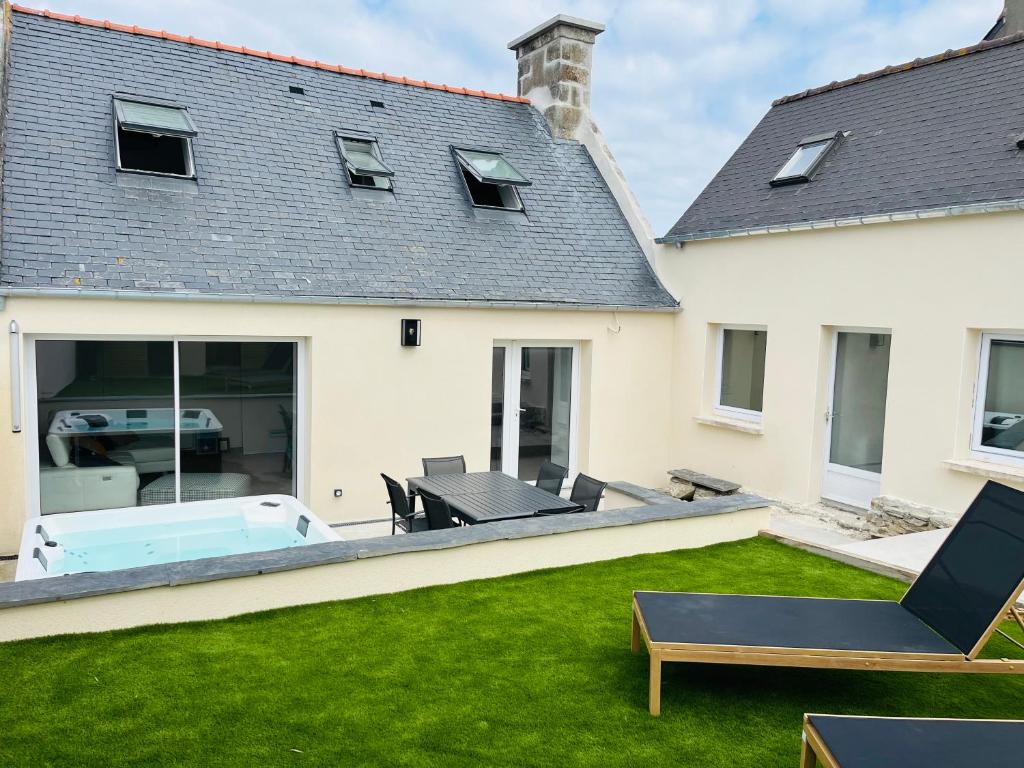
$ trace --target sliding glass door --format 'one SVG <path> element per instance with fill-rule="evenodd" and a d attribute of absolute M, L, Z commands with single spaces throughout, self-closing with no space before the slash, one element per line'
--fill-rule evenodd
<path fill-rule="evenodd" d="M 579 349 L 577 344 L 544 342 L 511 342 L 495 345 L 492 361 L 491 467 L 526 481 L 536 481 L 539 468 L 547 460 L 566 467 L 572 472 L 575 468 L 576 411 L 578 396 Z"/>
<path fill-rule="evenodd" d="M 287 341 L 147 341 L 43 339 L 35 341 L 34 359 L 37 412 L 40 512 L 46 514 L 275 493 L 295 495 L 297 342 Z"/>

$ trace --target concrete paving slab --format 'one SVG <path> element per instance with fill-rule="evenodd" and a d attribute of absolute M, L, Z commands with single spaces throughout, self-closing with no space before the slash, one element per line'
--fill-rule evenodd
<path fill-rule="evenodd" d="M 930 560 L 946 538 L 950 529 L 941 529 L 846 544 L 836 548 L 845 552 L 872 560 L 919 573 Z"/>

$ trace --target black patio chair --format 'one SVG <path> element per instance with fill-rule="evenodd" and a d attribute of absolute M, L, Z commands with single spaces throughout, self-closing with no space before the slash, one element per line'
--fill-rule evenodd
<path fill-rule="evenodd" d="M 538 510 L 535 514 L 535 516 L 540 517 L 552 516 L 564 514 L 569 514 L 585 512 L 587 508 L 581 504 L 573 506 L 568 506 L 550 509 L 544 509 Z"/>
<path fill-rule="evenodd" d="M 606 488 L 607 483 L 580 473 L 575 480 L 570 496 L 570 501 L 576 502 L 585 507 L 585 511 L 590 512 L 596 511 Z"/>
<path fill-rule="evenodd" d="M 448 457 L 423 458 L 422 462 L 424 474 L 426 476 L 449 474 L 462 474 L 466 472 L 466 463 L 463 455 Z"/>
<path fill-rule="evenodd" d="M 536 484 L 537 487 L 555 495 L 559 495 L 561 491 L 562 485 L 568 473 L 568 469 L 562 466 L 546 460 L 539 468 Z"/>
<path fill-rule="evenodd" d="M 453 519 L 449 504 L 441 497 L 421 489 L 419 494 L 423 502 L 429 529 L 434 530 L 453 528 L 458 526 Z"/>
<path fill-rule="evenodd" d="M 392 535 L 396 535 L 396 530 L 400 528 L 407 533 L 428 530 L 428 523 L 425 517 L 415 515 L 410 507 L 408 496 L 400 483 L 381 472 L 382 478 L 386 484 L 392 513 Z"/>

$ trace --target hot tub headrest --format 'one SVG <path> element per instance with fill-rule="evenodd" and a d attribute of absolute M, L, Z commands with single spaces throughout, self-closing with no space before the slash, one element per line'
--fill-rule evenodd
<path fill-rule="evenodd" d="M 70 464 L 70 440 L 63 436 L 52 434 L 48 434 L 46 438 L 46 443 L 55 467 L 64 467 Z"/>

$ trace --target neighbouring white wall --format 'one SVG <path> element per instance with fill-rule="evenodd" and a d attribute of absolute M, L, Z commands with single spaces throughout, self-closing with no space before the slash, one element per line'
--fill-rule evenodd
<path fill-rule="evenodd" d="M 300 305 L 274 305 L 80 299 L 11 298 L 1 315 L 4 325 L 16 319 L 23 334 L 118 335 L 136 337 L 239 335 L 255 337 L 297 337 L 306 339 L 309 377 L 305 385 L 310 460 L 305 472 L 308 505 L 327 522 L 390 517 L 381 471 L 400 479 L 421 474 L 421 456 L 465 454 L 470 471 L 489 468 L 492 350 L 494 340 L 581 341 L 581 401 L 579 405 L 579 469 L 604 479 L 655 485 L 664 482 L 670 430 L 668 419 L 675 314 L 656 313 Z M 26 455 L 37 447 L 27 445 L 26 433 L 11 434 L 9 406 L 0 409 L 0 463 L 5 491 L 0 506 L 0 553 L 16 552 L 26 515 Z M 423 319 L 423 345 L 417 349 L 400 347 L 400 319 L 408 317 Z M 0 402 L 9 403 L 10 376 L 0 376 Z M 0 359 L 8 359 L 9 334 L 2 334 Z M 27 419 L 36 409 L 26 396 L 22 407 Z M 343 488 L 343 498 L 333 498 L 333 488 Z"/>
<path fill-rule="evenodd" d="M 830 335 L 835 328 L 891 329 L 892 336 L 881 493 L 949 511 L 961 511 L 985 481 L 983 476 L 955 470 L 948 461 L 969 462 L 974 392 L 982 331 L 1024 331 L 1024 307 L 1011 287 L 1024 283 L 1024 213 L 1004 213 L 693 242 L 681 248 L 661 246 L 658 255 L 659 274 L 685 307 L 676 319 L 671 464 L 738 481 L 748 488 L 795 502 L 818 500 L 825 457 L 825 416 L 831 359 Z M 768 332 L 762 434 L 697 422 L 710 415 L 714 334 L 708 331 L 712 324 L 764 325 Z M 1000 478 L 1024 489 L 1024 467 L 1000 467 Z"/>

